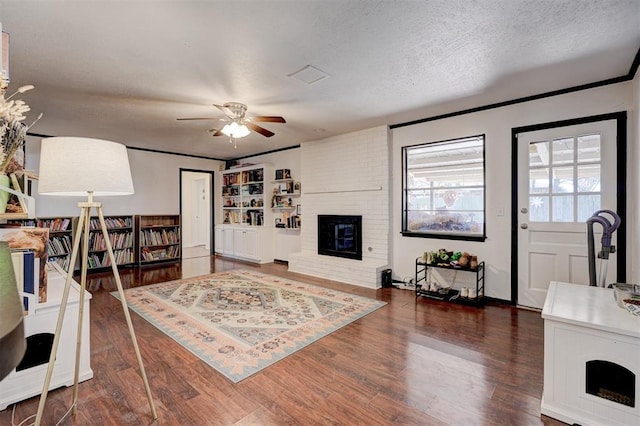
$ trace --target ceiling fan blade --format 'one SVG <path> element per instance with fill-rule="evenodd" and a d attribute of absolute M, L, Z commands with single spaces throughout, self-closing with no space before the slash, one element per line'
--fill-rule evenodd
<path fill-rule="evenodd" d="M 221 120 L 220 118 L 214 117 L 199 117 L 197 118 L 177 118 L 178 121 L 193 120 Z"/>
<path fill-rule="evenodd" d="M 250 122 L 246 122 L 245 125 L 250 129 L 256 132 L 261 134 L 266 137 L 270 137 L 274 135 L 274 133 L 262 127 L 256 125 Z"/>
<path fill-rule="evenodd" d="M 222 105 L 212 104 L 213 106 L 217 108 L 224 114 L 229 117 L 230 117 L 234 114 L 228 108 Z"/>
<path fill-rule="evenodd" d="M 221 136 L 224 135 L 221 129 L 210 129 L 209 132 L 211 132 L 213 137 L 217 136 Z"/>
<path fill-rule="evenodd" d="M 269 122 L 282 123 L 286 123 L 286 121 L 283 117 L 279 116 L 253 116 L 255 117 L 250 117 L 250 120 L 256 122 Z"/>

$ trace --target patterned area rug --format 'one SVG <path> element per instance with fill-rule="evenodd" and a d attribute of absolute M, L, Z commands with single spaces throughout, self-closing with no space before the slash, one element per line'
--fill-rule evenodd
<path fill-rule="evenodd" d="M 380 301 L 265 274 L 246 270 L 235 270 L 227 272 L 140 287 L 125 290 L 128 305 L 133 310 L 232 381 L 236 383 L 338 329 L 372 312 L 386 304 Z M 117 292 L 111 292 L 114 297 L 118 297 Z"/>

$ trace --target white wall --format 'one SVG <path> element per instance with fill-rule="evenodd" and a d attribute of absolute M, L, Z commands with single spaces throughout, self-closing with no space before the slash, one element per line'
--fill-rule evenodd
<path fill-rule="evenodd" d="M 511 245 L 511 226 L 510 219 L 511 199 L 511 128 L 516 127 L 632 109 L 633 103 L 631 82 L 617 84 L 538 100 L 490 110 L 394 129 L 392 138 L 393 200 L 392 234 L 393 238 L 393 264 L 394 276 L 413 276 L 415 259 L 426 250 L 436 250 L 442 247 L 476 254 L 487 263 L 487 271 L 485 295 L 510 301 Z M 402 181 L 401 147 L 409 145 L 468 136 L 478 134 L 486 134 L 486 197 L 487 209 L 486 222 L 487 240 L 483 242 L 472 242 L 403 237 L 401 233 L 401 197 Z M 638 208 L 638 179 L 636 174 L 635 181 L 629 181 L 629 202 Z M 503 216 L 496 216 L 497 208 L 508 212 Z M 638 251 L 636 247 L 633 259 L 638 259 Z M 637 170 L 638 160 L 632 168 Z M 628 259 L 632 259 L 630 252 Z"/>
<path fill-rule="evenodd" d="M 206 170 L 218 170 L 221 161 L 194 158 L 190 157 L 128 149 L 128 153 L 135 193 L 134 195 L 126 196 L 95 198 L 103 203 L 103 214 L 109 215 L 162 214 L 179 214 L 180 194 L 179 182 L 180 176 L 179 168 L 186 168 Z M 37 193 L 37 180 L 33 192 L 36 203 L 36 215 L 41 217 L 60 216 L 79 216 L 79 209 L 76 204 L 82 199 L 75 197 L 40 196 Z M 26 169 L 38 172 L 40 159 L 40 138 L 28 137 L 26 145 Z"/>

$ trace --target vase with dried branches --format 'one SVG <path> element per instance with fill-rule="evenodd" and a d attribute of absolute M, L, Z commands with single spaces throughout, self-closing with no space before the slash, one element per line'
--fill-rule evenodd
<path fill-rule="evenodd" d="M 26 117 L 25 113 L 30 111 L 30 107 L 22 100 L 13 100 L 12 98 L 19 93 L 23 93 L 35 87 L 31 85 L 22 86 L 15 92 L 6 98 L 5 95 L 8 85 L 7 81 L 1 81 L 0 87 L 0 186 L 6 187 L 10 187 L 10 180 L 8 174 L 21 170 L 23 166 L 16 158 L 23 146 L 27 132 L 42 116 L 42 113 L 38 117 L 32 124 L 28 126 L 22 122 Z M 10 194 L 5 191 L 0 191 L 0 213 L 5 213 L 7 203 Z"/>

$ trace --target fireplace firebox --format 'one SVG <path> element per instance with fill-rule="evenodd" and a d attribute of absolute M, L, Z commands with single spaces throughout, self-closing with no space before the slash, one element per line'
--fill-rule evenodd
<path fill-rule="evenodd" d="M 362 260 L 362 216 L 346 215 L 318 215 L 318 254 L 360 260 Z"/>

